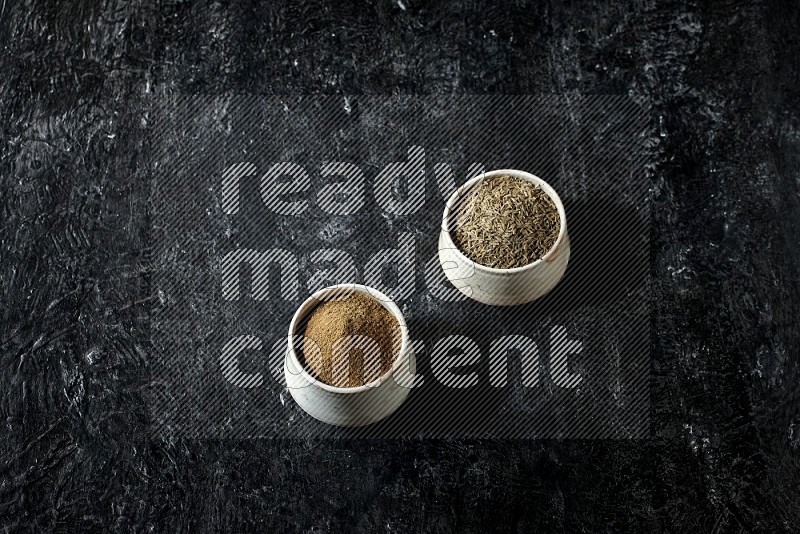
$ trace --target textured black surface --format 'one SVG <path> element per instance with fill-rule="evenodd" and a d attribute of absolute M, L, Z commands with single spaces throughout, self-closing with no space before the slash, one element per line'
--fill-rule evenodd
<path fill-rule="evenodd" d="M 796 531 L 800 526 L 800 394 L 798 386 L 800 229 L 799 10 L 793 2 L 691 4 L 640 2 L 486 8 L 469 1 L 449 7 L 402 0 L 392 3 L 283 6 L 169 4 L 156 8 L 84 1 L 55 6 L 9 1 L 0 7 L 2 148 L 0 154 L 0 300 L 1 430 L 0 521 L 7 530 L 286 530 L 484 531 L 660 529 L 674 531 Z M 224 93 L 528 93 L 573 91 L 646 94 L 663 141 L 652 187 L 653 251 L 653 439 L 644 441 L 545 442 L 163 442 L 147 440 L 148 412 L 141 395 L 147 379 L 149 287 L 147 178 L 148 108 L 169 92 Z"/>

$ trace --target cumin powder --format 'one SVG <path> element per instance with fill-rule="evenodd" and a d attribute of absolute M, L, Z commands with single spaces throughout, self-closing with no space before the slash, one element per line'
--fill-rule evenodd
<path fill-rule="evenodd" d="M 524 266 L 541 258 L 554 246 L 560 231 L 560 218 L 553 200 L 536 184 L 521 178 L 505 175 L 483 179 L 477 187 L 468 192 L 456 208 L 455 217 L 455 230 L 452 235 L 454 243 L 466 255 L 474 261 L 488 267 L 504 269 Z"/>
<path fill-rule="evenodd" d="M 347 297 L 322 303 L 314 309 L 308 320 L 303 341 L 303 351 L 306 364 L 320 380 L 330 385 L 340 387 L 357 387 L 378 379 L 391 369 L 400 347 L 401 335 L 398 321 L 379 301 L 365 294 L 355 292 Z"/>

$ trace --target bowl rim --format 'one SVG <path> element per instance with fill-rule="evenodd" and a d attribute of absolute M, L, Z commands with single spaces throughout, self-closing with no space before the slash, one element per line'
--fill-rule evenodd
<path fill-rule="evenodd" d="M 460 260 L 473 265 L 474 269 L 482 272 L 498 274 L 514 274 L 534 268 L 542 263 L 552 260 L 566 238 L 567 232 L 567 225 L 565 209 L 559 196 L 553 187 L 540 177 L 528 172 L 514 169 L 500 169 L 482 173 L 470 179 L 454 191 L 447 200 L 442 217 L 441 234 L 444 238 L 446 247 L 454 252 Z M 450 215 L 455 206 L 457 201 L 465 192 L 483 179 L 507 175 L 524 179 L 540 186 L 543 191 L 549 196 L 556 206 L 560 221 L 560 229 L 556 240 L 550 249 L 541 258 L 522 266 L 510 268 L 495 268 L 484 265 L 470 258 L 453 242 L 449 226 Z"/>
<path fill-rule="evenodd" d="M 408 358 L 408 348 L 410 344 L 407 326 L 403 314 L 393 300 L 377 289 L 362 284 L 348 283 L 346 284 L 337 284 L 320 289 L 304 300 L 296 310 L 289 325 L 288 338 L 288 355 L 297 369 L 300 369 L 300 375 L 310 384 L 330 392 L 340 394 L 351 394 L 374 390 L 389 380 Z M 391 369 L 370 383 L 354 387 L 342 387 L 330 385 L 314 377 L 299 359 L 294 347 L 294 340 L 300 321 L 320 303 L 323 297 L 343 289 L 350 290 L 368 295 L 376 300 L 395 317 L 400 327 L 401 333 L 401 343 L 399 351 Z M 318 302 L 313 306 L 309 306 L 313 300 Z M 307 308 L 306 312 L 301 317 L 301 311 Z"/>

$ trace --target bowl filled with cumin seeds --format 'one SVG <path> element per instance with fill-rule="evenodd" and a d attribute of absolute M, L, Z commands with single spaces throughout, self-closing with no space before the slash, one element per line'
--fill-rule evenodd
<path fill-rule="evenodd" d="M 376 289 L 357 284 L 340 284 L 317 291 L 298 308 L 290 323 L 284 371 L 289 392 L 301 408 L 316 419 L 336 426 L 361 426 L 376 422 L 390 415 L 401 405 L 408 395 L 415 375 L 415 360 L 404 318 L 399 308 L 390 298 Z"/>
<path fill-rule="evenodd" d="M 530 302 L 548 293 L 563 278 L 571 253 L 564 206 L 555 190 L 540 177 L 518 170 L 504 169 L 484 173 L 469 180 L 452 194 L 445 207 L 439 243 L 439 259 L 446 276 L 455 287 L 470 298 L 489 305 L 516 305 Z"/>

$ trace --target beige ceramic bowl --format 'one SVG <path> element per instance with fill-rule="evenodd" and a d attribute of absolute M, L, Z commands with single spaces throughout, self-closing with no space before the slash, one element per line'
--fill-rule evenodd
<path fill-rule="evenodd" d="M 570 247 L 565 210 L 561 200 L 553 188 L 539 177 L 523 171 L 508 169 L 503 169 L 484 173 L 468 181 L 451 195 L 444 210 L 442 229 L 439 240 L 439 259 L 446 276 L 454 286 L 467 296 L 482 303 L 492 305 L 516 305 L 530 302 L 546 294 L 560 281 L 566 270 L 570 254 Z M 475 262 L 469 258 L 455 246 L 450 233 L 453 220 L 452 212 L 463 194 L 473 189 L 484 178 L 507 175 L 521 178 L 537 184 L 555 203 L 560 219 L 560 232 L 554 245 L 542 258 L 525 266 L 507 269 L 492 268 Z"/>
<path fill-rule="evenodd" d="M 286 382 L 291 395 L 302 409 L 315 418 L 326 423 L 339 426 L 360 426 L 376 422 L 390 415 L 401 405 L 408 395 L 416 372 L 415 361 L 404 317 L 395 303 L 384 294 L 373 288 L 357 284 L 340 284 L 317 291 L 302 304 L 293 316 L 288 333 L 288 347 L 284 367 Z M 360 292 L 377 299 L 398 321 L 401 331 L 401 345 L 399 353 L 391 369 L 377 380 L 369 384 L 353 388 L 331 386 L 315 378 L 304 365 L 296 349 L 299 332 L 304 318 L 320 303 L 342 294 L 343 290 Z"/>

